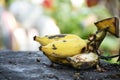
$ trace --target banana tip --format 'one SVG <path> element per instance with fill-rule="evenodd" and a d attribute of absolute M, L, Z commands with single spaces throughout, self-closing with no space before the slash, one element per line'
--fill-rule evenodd
<path fill-rule="evenodd" d="M 36 36 L 35 37 L 34 35 L 33 40 L 36 40 Z"/>
<path fill-rule="evenodd" d="M 42 46 L 40 46 L 39 48 L 40 52 L 42 50 Z"/>

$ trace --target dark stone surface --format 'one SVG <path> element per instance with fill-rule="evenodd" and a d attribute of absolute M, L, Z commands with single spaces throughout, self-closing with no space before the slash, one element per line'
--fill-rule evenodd
<path fill-rule="evenodd" d="M 18 51 L 20 52 L 6 51 L 0 51 L 0 80 L 120 80 L 120 65 L 115 64 L 111 64 L 103 62 L 102 63 L 102 67 L 107 69 L 106 70 L 105 72 L 99 72 L 94 68 L 83 70 L 77 70 L 70 67 L 69 66 L 57 65 L 53 67 L 50 67 L 50 62 L 42 53 L 42 52 L 27 52 Z"/>

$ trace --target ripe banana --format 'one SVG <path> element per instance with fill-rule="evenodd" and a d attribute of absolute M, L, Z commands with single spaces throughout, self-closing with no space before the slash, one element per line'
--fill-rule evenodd
<path fill-rule="evenodd" d="M 71 65 L 75 68 L 80 69 L 84 69 L 92 67 L 96 65 L 97 63 L 98 65 L 98 55 L 94 53 L 90 52 L 91 53 L 84 53 L 76 55 L 72 57 L 67 57 L 68 63 L 69 61 Z"/>
<path fill-rule="evenodd" d="M 50 55 L 49 55 L 45 53 L 43 54 L 46 55 L 51 62 L 59 64 L 70 65 L 70 64 L 67 60 L 66 58 L 60 58 Z"/>
<path fill-rule="evenodd" d="M 53 42 L 48 44 L 49 45 L 43 46 L 42 45 L 40 50 L 47 54 L 48 55 L 49 55 L 60 58 L 64 58 L 73 56 L 81 53 L 85 50 L 87 45 L 85 41 L 83 39 L 79 38 L 80 39 L 77 38 L 73 39 L 67 39 L 56 41 Z"/>
<path fill-rule="evenodd" d="M 56 35 L 49 35 L 44 37 L 34 36 L 34 40 L 38 42 L 43 46 L 44 46 L 50 43 L 55 41 L 68 39 L 81 38 L 79 36 L 71 34 L 60 34 Z"/>
<path fill-rule="evenodd" d="M 69 65 L 73 66 L 73 67 L 78 69 L 82 68 L 86 68 L 91 67 L 97 63 L 97 56 L 94 52 L 94 54 L 90 53 L 91 54 L 87 53 L 82 53 L 86 50 L 87 44 L 87 42 L 79 37 L 75 35 L 69 34 L 60 34 L 62 35 L 46 36 L 42 38 L 38 36 L 36 36 L 35 35 L 34 40 L 42 44 L 42 46 L 40 46 L 40 50 L 44 52 L 43 53 L 51 60 L 51 62 L 60 64 Z M 87 67 L 84 66 L 87 65 Z"/>

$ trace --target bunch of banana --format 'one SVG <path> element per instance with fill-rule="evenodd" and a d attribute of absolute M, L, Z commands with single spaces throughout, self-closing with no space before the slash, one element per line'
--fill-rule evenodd
<path fill-rule="evenodd" d="M 56 35 L 51 35 L 43 37 L 36 36 L 35 35 L 34 40 L 40 43 L 41 44 L 40 49 L 53 63 L 64 64 L 70 65 L 70 64 L 67 59 L 67 57 L 69 57 L 73 56 L 77 54 L 79 54 L 84 51 L 85 51 L 87 45 L 85 40 L 81 39 L 79 36 L 71 34 L 60 34 Z"/>
<path fill-rule="evenodd" d="M 117 25 L 116 21 L 117 22 L 118 22 L 117 18 L 113 17 L 113 18 L 106 19 L 95 23 L 96 27 L 97 25 L 98 31 L 91 37 L 93 38 L 89 37 L 87 41 L 82 39 L 79 37 L 75 35 L 71 34 L 62 34 L 54 35 L 50 35 L 43 37 L 36 36 L 35 35 L 34 40 L 40 43 L 41 45 L 39 49 L 54 63 L 63 64 L 65 64 L 73 66 L 73 67 L 78 69 L 83 68 L 88 68 L 93 66 L 97 64 L 98 64 L 99 60 L 98 56 L 100 56 L 96 54 L 96 52 L 98 49 L 100 45 L 105 37 L 107 32 L 109 32 L 113 34 L 117 37 L 119 36 L 117 28 L 118 28 Z"/>
<path fill-rule="evenodd" d="M 65 58 L 69 56 L 69 57 L 73 56 L 77 54 L 81 54 L 79 53 L 83 52 L 84 48 L 85 50 L 86 45 L 85 41 L 81 39 L 66 39 L 64 40 L 55 41 L 51 43 L 49 43 L 49 44 L 45 46 L 41 46 L 40 50 L 46 53 L 46 54 L 54 56 L 60 58 L 58 57 L 62 58 Z"/>

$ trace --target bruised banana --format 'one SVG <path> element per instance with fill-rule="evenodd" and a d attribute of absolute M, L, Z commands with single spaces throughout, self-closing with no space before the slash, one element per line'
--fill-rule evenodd
<path fill-rule="evenodd" d="M 50 55 L 49 55 L 46 53 L 44 53 L 45 57 L 46 55 L 50 61 L 54 63 L 66 65 L 70 65 L 70 64 L 66 58 L 60 58 Z"/>
<path fill-rule="evenodd" d="M 85 41 L 84 40 L 79 38 L 80 39 L 76 38 L 78 39 L 68 39 L 56 41 L 53 42 L 48 44 L 49 45 L 43 46 L 41 46 L 40 50 L 44 52 L 45 54 L 60 58 L 64 58 L 73 56 L 81 53 L 85 50 L 87 45 Z"/>
<path fill-rule="evenodd" d="M 98 55 L 94 53 L 90 52 L 91 53 L 84 53 L 76 55 L 72 57 L 67 57 L 68 62 L 75 68 L 78 69 L 84 69 L 92 67 L 98 64 Z"/>
<path fill-rule="evenodd" d="M 44 46 L 52 42 L 60 40 L 71 39 L 78 38 L 79 40 L 80 37 L 76 35 L 72 34 L 58 34 L 56 35 L 48 35 L 44 37 L 36 36 L 34 36 L 34 40 L 38 42 L 43 46 Z"/>

